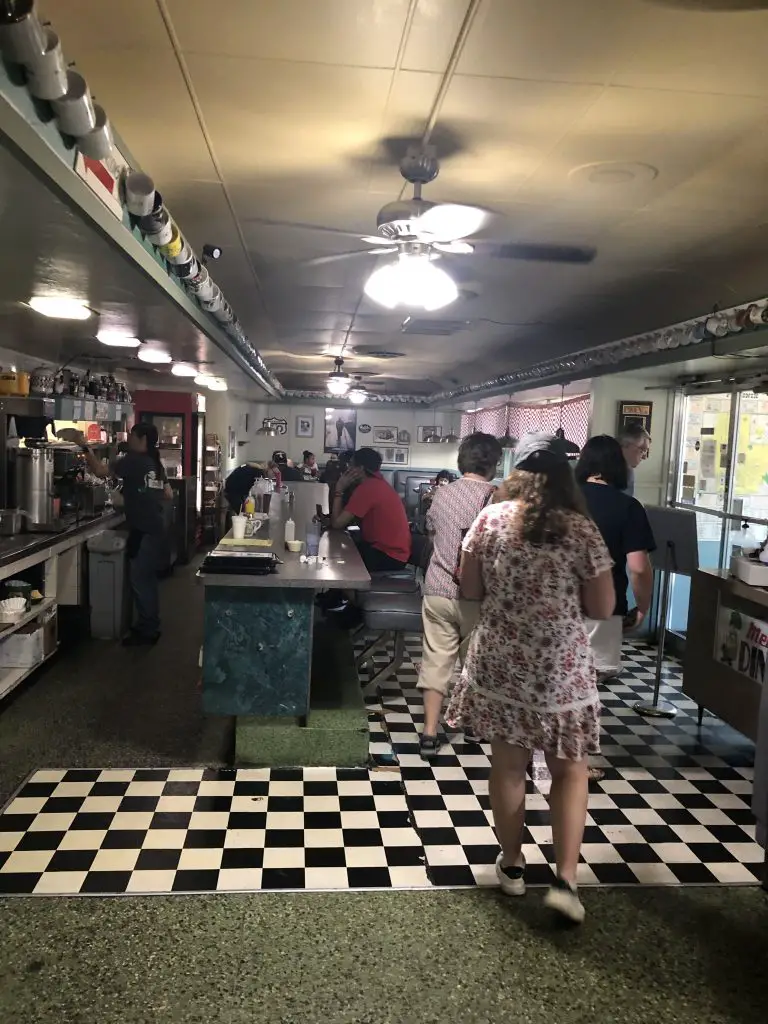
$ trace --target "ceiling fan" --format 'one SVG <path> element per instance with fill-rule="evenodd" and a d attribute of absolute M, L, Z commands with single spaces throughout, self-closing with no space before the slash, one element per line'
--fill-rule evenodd
<path fill-rule="evenodd" d="M 590 263 L 596 256 L 595 249 L 578 246 L 521 242 L 501 243 L 484 240 L 467 241 L 489 221 L 491 214 L 480 207 L 453 203 L 434 203 L 422 198 L 422 187 L 436 178 L 439 172 L 439 163 L 434 146 L 411 145 L 400 162 L 400 173 L 413 188 L 413 197 L 386 204 L 377 214 L 377 234 L 357 236 L 371 247 L 301 261 L 302 266 L 316 266 L 365 255 L 425 256 L 432 260 L 445 256 L 464 256 L 476 253 L 499 258 L 581 264 Z"/>

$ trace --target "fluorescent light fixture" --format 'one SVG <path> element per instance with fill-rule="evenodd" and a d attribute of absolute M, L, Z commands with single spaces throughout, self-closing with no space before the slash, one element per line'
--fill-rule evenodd
<path fill-rule="evenodd" d="M 137 354 L 139 360 L 151 364 L 167 364 L 172 362 L 172 358 L 169 352 L 162 347 L 151 343 L 143 343 L 138 350 Z"/>
<path fill-rule="evenodd" d="M 214 379 L 211 375 L 203 373 L 199 373 L 194 377 L 194 382 L 197 386 L 209 388 L 213 379 Z"/>
<path fill-rule="evenodd" d="M 380 305 L 393 309 L 399 305 L 431 311 L 447 306 L 458 298 L 458 289 L 452 278 L 443 270 L 436 266 L 427 255 L 402 254 L 396 262 L 389 263 L 373 272 L 366 282 L 364 288 L 366 295 Z"/>
<path fill-rule="evenodd" d="M 80 320 L 86 320 L 92 315 L 92 311 L 83 301 L 64 297 L 44 296 L 32 296 L 29 301 L 28 305 L 37 312 L 48 317 L 61 319 Z"/>
<path fill-rule="evenodd" d="M 213 391 L 224 392 L 228 390 L 227 382 L 224 379 L 212 377 L 208 384 L 208 388 Z"/>
<path fill-rule="evenodd" d="M 180 362 L 174 362 L 171 368 L 171 372 L 174 376 L 181 377 L 197 377 L 199 372 L 197 368 L 188 363 Z"/>
<path fill-rule="evenodd" d="M 101 330 L 96 335 L 98 340 L 103 344 L 110 347 L 137 348 L 141 345 L 141 341 L 137 338 L 115 330 Z"/>

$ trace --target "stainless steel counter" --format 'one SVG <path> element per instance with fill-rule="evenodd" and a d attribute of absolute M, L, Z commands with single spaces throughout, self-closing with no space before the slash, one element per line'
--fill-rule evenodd
<path fill-rule="evenodd" d="M 205 586 L 265 588 L 297 588 L 320 590 L 332 587 L 351 590 L 367 590 L 370 586 L 370 576 L 354 543 L 345 531 L 329 531 L 321 537 L 318 560 L 314 565 L 300 562 L 301 555 L 284 550 L 284 526 L 266 520 L 256 536 L 260 539 L 271 539 L 273 544 L 270 548 L 236 544 L 220 544 L 216 549 L 216 553 L 229 553 L 263 551 L 273 551 L 282 561 L 275 573 L 266 575 L 206 574 L 198 573 Z"/>
<path fill-rule="evenodd" d="M 72 524 L 65 529 L 49 533 L 36 532 L 24 533 L 0 539 L 0 580 L 11 577 L 16 572 L 45 560 L 108 529 L 116 528 L 125 520 L 122 512 L 110 511 L 98 517 Z"/>

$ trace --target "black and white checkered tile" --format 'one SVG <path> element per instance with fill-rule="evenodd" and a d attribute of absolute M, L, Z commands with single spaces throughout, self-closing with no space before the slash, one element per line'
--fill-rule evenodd
<path fill-rule="evenodd" d="M 460 733 L 450 734 L 436 761 L 428 766 L 418 755 L 418 734 L 423 718 L 416 684 L 421 644 L 414 637 L 399 676 L 368 696 L 372 765 L 371 769 L 205 769 L 47 770 L 34 773 L 0 816 L 0 894 L 104 894 L 493 885 L 497 846 L 488 799 L 489 749 L 467 744 Z M 680 668 L 671 662 L 665 668 L 665 696 L 680 708 L 674 720 L 640 718 L 633 702 L 650 697 L 655 652 L 636 644 L 627 646 L 624 676 L 603 691 L 603 781 L 592 787 L 580 872 L 581 884 L 755 884 L 760 875 L 763 853 L 755 842 L 750 804 L 753 748 L 743 738 L 709 716 L 699 737 L 694 706 L 679 693 Z M 525 853 L 531 885 L 552 880 L 553 851 L 547 800 L 550 778 L 538 757 L 528 787 Z"/>

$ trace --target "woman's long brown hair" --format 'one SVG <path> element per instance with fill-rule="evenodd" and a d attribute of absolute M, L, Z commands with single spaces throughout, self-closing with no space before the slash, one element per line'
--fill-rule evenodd
<path fill-rule="evenodd" d="M 522 535 L 525 540 L 535 544 L 558 542 L 567 534 L 569 514 L 575 513 L 587 517 L 588 513 L 583 496 L 575 481 L 572 469 L 568 463 L 551 467 L 545 472 L 536 473 L 515 469 L 499 488 L 497 501 L 513 500 L 522 503 Z"/>

